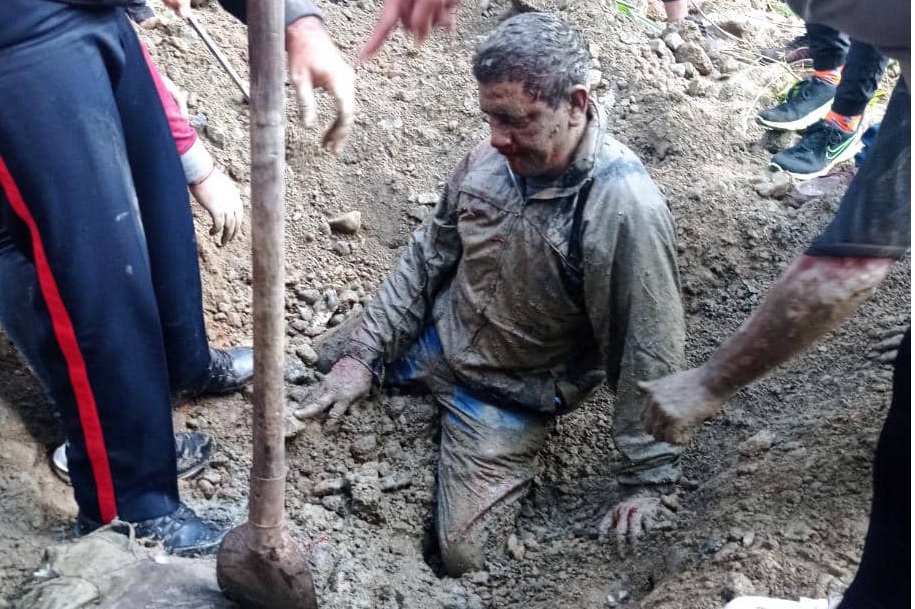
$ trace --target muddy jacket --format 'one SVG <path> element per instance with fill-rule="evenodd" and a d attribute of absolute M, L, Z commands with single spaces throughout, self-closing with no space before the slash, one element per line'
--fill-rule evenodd
<path fill-rule="evenodd" d="M 684 329 L 672 217 L 661 195 L 636 156 L 606 133 L 595 110 L 568 170 L 553 182 L 534 185 L 513 174 L 502 156 L 485 141 L 472 150 L 458 166 L 433 214 L 415 231 L 395 271 L 383 282 L 345 352 L 376 368 L 397 360 L 431 320 L 436 326 L 446 358 L 460 382 L 471 391 L 500 403 L 557 415 L 568 411 L 606 380 L 618 395 L 613 434 L 617 446 L 633 465 L 627 473 L 642 472 L 631 483 L 675 479 L 677 447 L 656 442 L 641 430 L 637 381 L 657 378 L 679 369 L 683 362 Z"/>

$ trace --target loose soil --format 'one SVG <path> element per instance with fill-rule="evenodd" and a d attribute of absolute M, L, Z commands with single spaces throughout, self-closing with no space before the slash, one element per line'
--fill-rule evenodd
<path fill-rule="evenodd" d="M 676 528 L 654 532 L 638 547 L 621 554 L 614 545 L 598 538 L 596 524 L 619 496 L 612 472 L 620 460 L 609 437 L 613 398 L 605 392 L 559 422 L 542 457 L 542 472 L 526 500 L 507 557 L 458 580 L 440 576 L 431 535 L 437 438 L 435 406 L 424 397 L 379 394 L 347 416 L 339 432 L 325 435 L 318 422 L 302 423 L 287 444 L 290 466 L 287 502 L 294 536 L 308 548 L 323 609 L 624 607 L 714 609 L 737 593 L 816 597 L 844 590 L 856 570 L 867 522 L 873 449 L 889 401 L 890 369 L 866 358 L 872 334 L 909 318 L 910 264 L 907 258 L 851 319 L 807 354 L 738 394 L 723 413 L 701 427 L 684 458 L 685 478 L 668 502 L 679 508 Z M 608 112 L 612 133 L 638 153 L 667 197 L 675 216 L 688 330 L 687 359 L 697 365 L 745 319 L 780 272 L 830 220 L 851 173 L 843 169 L 812 197 L 763 198 L 757 192 L 765 177 L 771 143 L 752 118 L 797 76 L 789 65 L 759 63 L 758 49 L 783 43 L 801 31 L 799 23 L 762 0 L 725 0 L 700 4 L 709 19 L 741 37 L 719 33 L 719 55 L 709 76 L 684 77 L 644 27 L 619 13 L 611 1 L 537 2 L 558 11 L 587 34 L 600 74 L 594 97 Z M 488 134 L 478 112 L 469 62 L 477 39 L 516 8 L 506 0 L 463 3 L 458 36 L 436 35 L 418 51 L 399 33 L 375 60 L 358 68 L 359 114 L 348 146 L 338 158 L 319 150 L 319 133 L 302 129 L 291 93 L 288 106 L 287 235 L 288 392 L 291 409 L 307 398 L 314 379 L 312 342 L 372 294 L 463 153 Z M 47 455 L 62 438 L 41 391 L 6 339 L 0 338 L 0 609 L 16 599 L 40 562 L 42 548 L 66 538 L 76 511 L 68 488 L 48 471 Z M 190 29 L 152 3 L 167 25 L 142 35 L 160 69 L 189 94 L 190 114 L 213 155 L 245 189 L 249 183 L 248 107 Z M 220 447 L 202 476 L 180 484 L 184 497 L 202 513 L 229 523 L 243 520 L 250 463 L 249 394 L 189 403 L 176 411 L 176 426 L 210 432 Z M 212 342 L 222 347 L 251 341 L 250 232 L 221 249 L 205 236 L 206 216 L 196 209 L 207 321 Z M 380 5 L 372 0 L 325 4 L 329 29 L 349 58 L 365 38 Z M 246 73 L 246 31 L 217 6 L 204 5 L 200 17 L 240 72 Z M 350 237 L 333 233 L 327 220 L 353 209 L 362 213 L 362 229 Z M 330 104 L 324 98 L 321 117 L 330 119 Z"/>

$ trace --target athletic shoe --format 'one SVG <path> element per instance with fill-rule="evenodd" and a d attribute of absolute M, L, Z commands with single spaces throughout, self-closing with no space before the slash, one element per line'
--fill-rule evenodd
<path fill-rule="evenodd" d="M 783 62 L 792 63 L 805 60 L 811 57 L 809 46 L 809 40 L 806 33 L 796 37 L 781 47 L 768 48 L 760 51 L 761 55 L 765 58 L 774 62 L 785 61 Z"/>
<path fill-rule="evenodd" d="M 182 432 L 174 434 L 177 463 L 178 479 L 187 479 L 197 474 L 204 468 L 212 454 L 212 439 L 206 433 L 191 431 L 193 432 Z M 62 480 L 69 484 L 71 483 L 68 466 L 66 451 L 66 444 L 61 444 L 53 453 L 51 459 L 53 470 Z"/>
<path fill-rule="evenodd" d="M 167 553 L 179 556 L 196 556 L 216 553 L 226 531 L 214 524 L 201 518 L 191 509 L 181 502 L 178 508 L 172 513 L 156 518 L 130 523 L 116 522 L 111 525 L 111 529 L 126 535 L 132 532 L 137 538 L 150 539 L 161 542 Z M 78 536 L 84 536 L 100 528 L 101 524 L 81 514 L 77 518 L 74 533 Z"/>
<path fill-rule="evenodd" d="M 795 84 L 789 92 L 785 101 L 771 108 L 766 109 L 760 112 L 757 117 L 758 122 L 766 127 L 782 130 L 797 131 L 807 128 L 825 116 L 831 107 L 837 87 L 815 76 L 812 76 Z"/>
<path fill-rule="evenodd" d="M 841 597 L 834 597 L 827 599 L 812 599 L 803 597 L 796 601 L 783 600 L 766 597 L 750 596 L 744 596 L 733 599 L 723 609 L 835 609 L 841 603 Z"/>
<path fill-rule="evenodd" d="M 773 156 L 770 165 L 772 169 L 786 172 L 799 179 L 809 179 L 825 175 L 836 165 L 854 157 L 860 148 L 860 128 L 850 133 L 843 130 L 831 122 L 821 120 L 805 131 L 800 141 L 792 147 L 784 150 Z"/>

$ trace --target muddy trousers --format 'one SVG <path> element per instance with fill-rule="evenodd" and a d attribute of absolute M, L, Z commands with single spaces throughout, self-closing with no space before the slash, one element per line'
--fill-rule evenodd
<path fill-rule="evenodd" d="M 430 391 L 441 408 L 441 440 L 436 499 L 436 532 L 445 569 L 452 576 L 484 568 L 486 560 L 503 553 L 506 541 L 514 527 L 520 504 L 538 470 L 537 456 L 547 437 L 554 417 L 489 403 L 471 394 L 457 383 L 443 357 L 441 344 L 434 327 L 430 327 L 405 356 L 386 372 L 385 383 L 391 385 L 421 385 Z"/>
<path fill-rule="evenodd" d="M 900 348 L 895 365 L 892 402 L 878 442 L 874 464 L 871 514 L 862 557 L 855 577 L 845 594 L 839 609 L 896 609 L 910 606 L 911 582 L 911 329 L 908 330 Z"/>
<path fill-rule="evenodd" d="M 850 39 L 843 33 L 824 25 L 807 23 L 806 27 L 814 70 L 831 70 L 844 65 L 841 79 L 831 108 L 836 113 L 847 116 L 855 116 L 863 113 L 876 92 L 888 61 L 871 45 Z"/>
<path fill-rule="evenodd" d="M 59 409 L 68 439 L 70 472 L 80 512 L 95 520 L 145 520 L 176 510 L 178 499 L 169 387 L 196 386 L 206 373 L 209 355 L 203 320 L 194 230 L 182 168 L 160 103 L 135 35 L 122 9 L 101 8 L 83 9 L 44 0 L 6 0 L 0 4 L 0 85 L 5 94 L 0 113 L 0 256 L 34 267 L 37 283 L 1 280 L 2 310 L 15 310 L 17 327 L 9 331 L 16 342 L 30 341 L 23 350 Z"/>

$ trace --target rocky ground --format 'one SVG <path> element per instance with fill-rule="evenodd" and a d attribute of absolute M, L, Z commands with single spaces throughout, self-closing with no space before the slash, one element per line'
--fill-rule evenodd
<path fill-rule="evenodd" d="M 322 608 L 485 608 L 622 607 L 714 609 L 737 593 L 816 596 L 843 590 L 855 571 L 866 525 L 872 453 L 889 396 L 890 370 L 866 358 L 872 334 L 908 318 L 911 268 L 907 259 L 852 319 L 804 357 L 735 396 L 724 413 L 702 427 L 684 458 L 685 479 L 665 501 L 678 513 L 676 529 L 651 534 L 641 546 L 622 554 L 597 536 L 596 524 L 618 496 L 612 472 L 618 461 L 609 433 L 613 397 L 603 394 L 558 423 L 544 454 L 540 474 L 502 560 L 457 580 L 440 576 L 430 533 L 437 439 L 435 406 L 423 397 L 380 394 L 346 418 L 338 433 L 325 435 L 318 422 L 298 424 L 287 444 L 290 463 L 288 503 L 294 536 L 308 548 Z M 718 47 L 710 53 L 694 30 L 669 32 L 623 15 L 612 1 L 464 2 L 457 36 L 437 35 L 418 51 L 399 33 L 376 59 L 358 68 L 359 114 L 348 148 L 336 159 L 319 150 L 319 134 L 301 129 L 290 95 L 287 184 L 288 394 L 291 408 L 306 399 L 315 379 L 313 341 L 360 306 L 391 266 L 411 231 L 436 201 L 444 179 L 466 150 L 488 133 L 479 116 L 469 62 L 477 39 L 519 5 L 559 10 L 589 36 L 595 63 L 595 98 L 608 111 L 612 132 L 642 158 L 669 201 L 676 219 L 691 363 L 698 363 L 746 317 L 781 270 L 828 221 L 850 176 L 849 170 L 799 188 L 765 172 L 771 147 L 787 141 L 766 137 L 752 117 L 791 83 L 799 67 L 759 61 L 759 49 L 786 41 L 801 29 L 774 1 L 732 0 L 700 3 Z M 47 470 L 47 455 L 61 436 L 32 377 L 0 337 L 0 561 L 0 609 L 19 596 L 39 562 L 42 548 L 64 538 L 75 511 L 68 489 Z M 187 93 L 191 119 L 216 157 L 243 187 L 248 184 L 248 107 L 191 31 L 153 2 L 167 24 L 142 35 L 159 67 Z M 182 492 L 198 510 L 227 522 L 243 519 L 250 461 L 250 405 L 247 394 L 187 404 L 175 413 L 178 426 L 208 431 L 220 444 L 214 459 L 200 477 L 182 484 Z M 208 327 L 214 343 L 227 346 L 251 340 L 250 242 L 247 233 L 221 250 L 204 236 L 199 244 Z M 353 58 L 379 7 L 375 0 L 325 2 L 328 26 L 347 55 Z M 245 30 L 215 6 L 202 6 L 201 19 L 241 72 L 246 66 Z"/>

